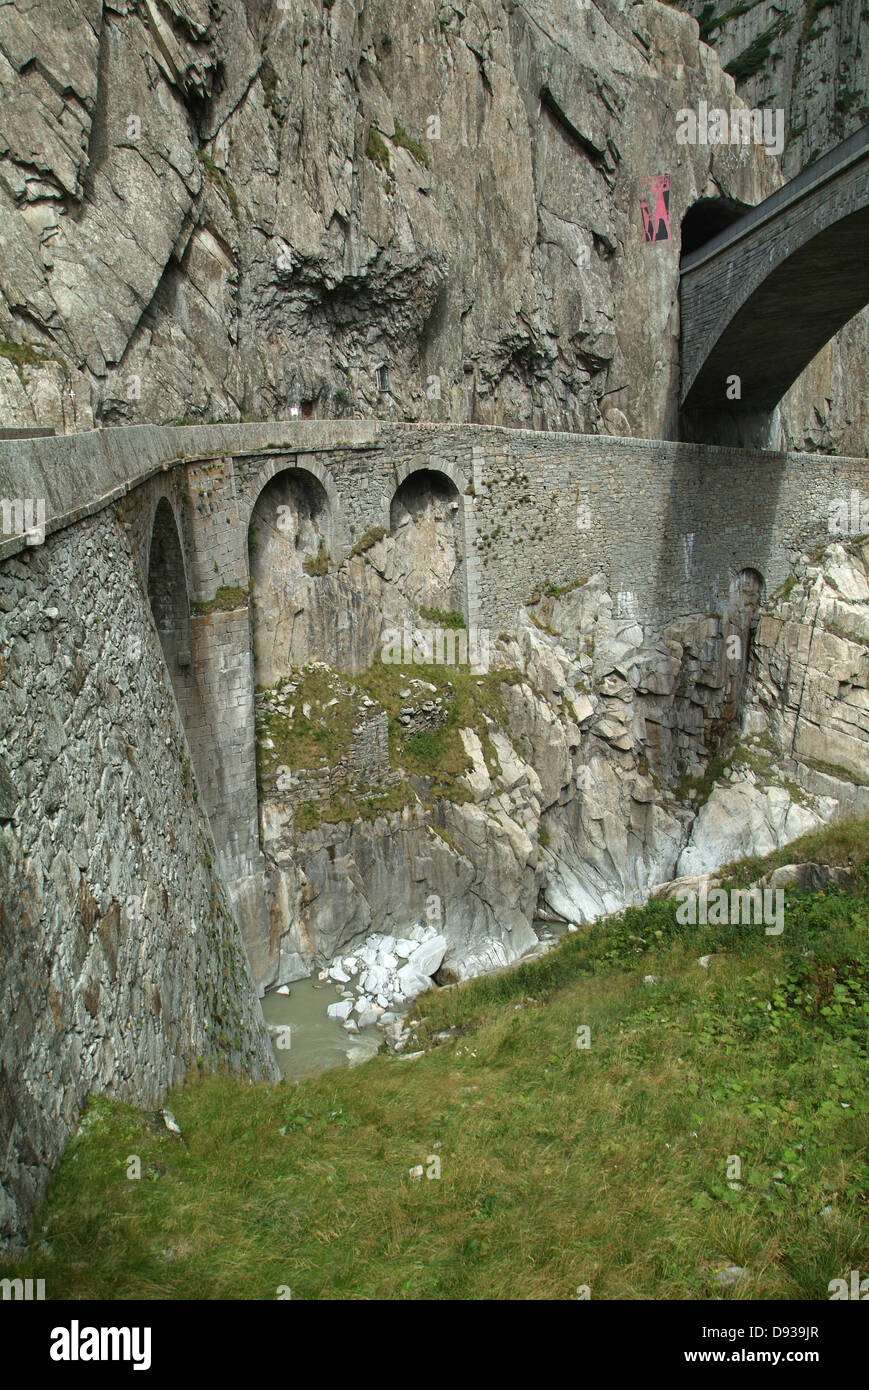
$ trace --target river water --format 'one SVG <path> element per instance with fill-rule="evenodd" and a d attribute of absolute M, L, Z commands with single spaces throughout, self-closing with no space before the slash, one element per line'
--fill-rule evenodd
<path fill-rule="evenodd" d="M 356 1034 L 349 1034 L 339 1021 L 326 1016 L 327 1006 L 341 998 L 335 986 L 310 978 L 292 983 L 288 997 L 272 991 L 262 998 L 263 1013 L 271 1034 L 276 1060 L 283 1076 L 295 1082 L 334 1068 L 357 1065 L 375 1054 L 383 1042 L 382 1032 L 374 1026 Z"/>
<path fill-rule="evenodd" d="M 270 1031 L 274 1053 L 282 1076 L 295 1082 L 335 1068 L 352 1067 L 375 1055 L 383 1043 L 383 1035 L 377 1027 L 370 1027 L 357 1034 L 349 1034 L 339 1021 L 327 1016 L 328 1004 L 339 1001 L 342 997 L 332 982 L 320 982 L 313 976 L 291 984 L 289 996 L 270 991 L 262 1000 L 263 1015 Z M 535 919 L 534 925 L 542 940 L 555 941 L 567 932 L 567 927 L 561 920 Z"/>

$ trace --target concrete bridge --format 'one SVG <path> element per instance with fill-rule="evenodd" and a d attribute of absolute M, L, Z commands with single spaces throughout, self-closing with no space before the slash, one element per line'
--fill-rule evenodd
<path fill-rule="evenodd" d="M 864 127 L 683 260 L 680 287 L 682 347 L 681 407 L 686 438 L 763 439 L 772 409 L 824 344 L 869 302 L 869 127 Z M 732 399 L 734 388 L 727 385 L 733 377 L 739 377 L 740 398 Z"/>
<path fill-rule="evenodd" d="M 495 635 L 517 632 L 522 607 L 549 584 L 568 585 L 603 572 L 618 616 L 653 627 L 687 613 L 723 611 L 736 575 L 751 567 L 773 589 L 786 578 L 797 555 L 827 537 L 830 503 L 869 490 L 869 466 L 862 460 L 474 426 L 389 425 L 373 421 L 295 421 L 239 425 L 111 429 L 72 436 L 0 442 L 0 497 L 21 504 L 44 501 L 44 538 L 20 533 L 0 538 L 0 570 L 28 589 L 59 585 L 76 604 L 58 542 L 81 529 L 89 548 L 125 577 L 124 592 L 140 594 L 131 629 L 103 634 L 98 660 L 108 669 L 134 666 L 145 648 L 165 668 L 216 847 L 221 878 L 230 891 L 256 979 L 268 983 L 273 966 L 265 901 L 256 780 L 252 581 L 248 539 L 252 517 L 276 482 L 290 476 L 310 490 L 333 573 L 372 528 L 391 529 L 394 501 L 411 479 L 432 481 L 452 500 L 461 607 L 468 625 L 485 625 Z M 0 810 L 0 820 L 35 812 L 13 805 Z M 17 707 L 0 721 L 4 736 L 18 718 Z M 0 672 L 4 661 L 4 613 L 0 610 Z"/>

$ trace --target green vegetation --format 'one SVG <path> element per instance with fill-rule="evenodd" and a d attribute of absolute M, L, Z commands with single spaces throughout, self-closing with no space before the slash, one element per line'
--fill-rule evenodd
<path fill-rule="evenodd" d="M 757 73 L 766 65 L 775 61 L 778 55 L 771 52 L 773 42 L 792 27 L 794 21 L 792 17 L 786 14 L 781 14 L 763 31 L 759 34 L 745 50 L 725 66 L 725 70 L 732 75 L 737 82 L 743 81 Z"/>
<path fill-rule="evenodd" d="M 420 607 L 420 616 L 427 621 L 435 623 L 442 628 L 454 630 L 466 630 L 466 623 L 464 618 L 459 612 L 443 610 L 432 608 Z"/>
<path fill-rule="evenodd" d="M 719 20 L 719 24 L 723 25 L 729 22 L 756 7 L 762 0 L 738 0 L 738 2 L 723 12 Z"/>
<path fill-rule="evenodd" d="M 442 798 L 454 802 L 468 800 L 471 791 L 456 780 L 471 768 L 472 762 L 465 750 L 459 731 L 464 728 L 472 728 L 480 738 L 488 765 L 497 765 L 494 750 L 488 735 L 488 719 L 505 728 L 507 721 L 503 701 L 503 684 L 515 682 L 519 673 L 512 671 L 494 671 L 481 676 L 472 674 L 468 666 L 412 665 L 401 667 L 379 663 L 363 676 L 356 678 L 358 684 L 385 709 L 389 721 L 390 753 L 393 766 L 400 767 L 409 775 L 427 779 L 426 801 L 431 803 Z M 435 692 L 423 692 L 422 699 L 443 699 L 446 716 L 444 724 L 435 731 L 409 736 L 397 719 L 407 702 L 400 693 L 410 679 L 419 679 L 435 687 Z"/>
<path fill-rule="evenodd" d="M 354 545 L 351 551 L 351 555 L 361 555 L 371 548 L 379 541 L 388 534 L 386 528 L 379 526 L 369 529 Z"/>
<path fill-rule="evenodd" d="M 270 112 L 275 113 L 275 98 L 277 86 L 277 74 L 269 59 L 265 59 L 260 67 L 259 77 L 263 92 L 264 105 Z"/>
<path fill-rule="evenodd" d="M 391 166 L 388 148 L 382 137 L 373 124 L 369 129 L 366 150 L 367 157 L 387 174 L 391 177 Z"/>
<path fill-rule="evenodd" d="M 537 629 L 548 635 L 556 638 L 561 635 L 559 631 L 552 627 L 545 624 L 529 609 L 528 614 L 531 621 Z M 540 599 L 535 599 L 531 602 L 538 602 Z"/>
<path fill-rule="evenodd" d="M 650 902 L 569 936 L 541 960 L 417 1000 L 419 1045 L 427 1046 L 446 1027 L 457 1033 L 413 1062 L 381 1055 L 362 1066 L 301 1083 L 252 1086 L 226 1077 L 191 1083 L 168 1100 L 184 1134 L 183 1143 L 131 1107 L 104 1099 L 93 1101 L 52 1182 L 28 1255 L 3 1275 L 45 1278 L 49 1298 L 274 1298 L 281 1284 L 297 1299 L 571 1299 L 585 1283 L 595 1299 L 828 1299 L 828 1281 L 867 1264 L 865 1222 L 869 1104 L 866 1099 L 869 888 L 869 821 L 813 835 L 750 868 L 806 857 L 841 864 L 843 852 L 856 872 L 856 891 L 786 895 L 785 933 L 777 939 L 751 928 L 679 926 L 673 902 Z M 441 1180 L 410 1181 L 408 1168 L 440 1157 Z M 736 1288 L 721 1288 L 715 1272 L 731 1263 L 749 1271 Z M 142 1179 L 126 1178 L 129 1154 L 141 1157 Z M 578 1050 L 577 1029 L 590 1028 L 590 1048 Z M 731 1154 L 742 1162 L 738 1181 L 727 1173 Z"/>
<path fill-rule="evenodd" d="M 388 721 L 391 764 L 404 779 L 425 779 L 415 794 L 405 789 L 394 806 L 395 790 L 375 796 L 375 814 L 402 807 L 414 799 L 431 808 L 442 798 L 457 804 L 471 798 L 470 789 L 458 779 L 473 766 L 459 734 L 464 727 L 477 731 L 490 770 L 498 770 L 497 758 L 489 734 L 489 719 L 502 728 L 507 724 L 502 687 L 520 678 L 518 671 L 504 670 L 475 676 L 467 666 L 409 664 L 403 667 L 379 662 L 351 680 L 318 664 L 306 667 L 294 677 L 295 691 L 288 698 L 294 713 L 290 717 L 273 711 L 258 716 L 257 767 L 261 795 L 271 789 L 278 767 L 319 771 L 335 765 L 350 749 L 361 697 L 366 695 L 384 709 Z M 408 701 L 401 693 L 414 678 L 435 687 L 434 692 L 413 687 L 413 700 L 442 698 L 445 720 L 439 727 L 410 733 L 398 718 Z M 307 802 L 299 828 L 309 829 L 320 822 L 351 821 L 364 814 L 359 790 L 328 802 Z M 272 748 L 264 747 L 265 738 L 271 739 Z"/>
<path fill-rule="evenodd" d="M 587 583 L 587 577 L 582 577 L 578 579 L 559 586 L 552 583 L 546 583 L 544 590 L 544 595 L 552 597 L 561 597 L 583 586 Z"/>
<path fill-rule="evenodd" d="M 328 573 L 330 562 L 330 556 L 325 547 L 325 543 L 321 537 L 316 556 L 306 555 L 303 565 L 303 569 L 309 576 L 316 577 Z"/>
<path fill-rule="evenodd" d="M 794 801 L 801 805 L 805 800 L 805 793 L 797 783 L 785 777 L 779 769 L 776 761 L 777 749 L 768 733 L 743 740 L 727 738 L 709 760 L 702 775 L 697 777 L 682 776 L 675 789 L 676 800 L 687 801 L 690 790 L 695 793 L 691 799 L 695 809 L 700 807 L 709 797 L 716 782 L 722 779 L 728 768 L 747 769 L 754 773 L 759 782 L 765 785 L 784 787 Z"/>
<path fill-rule="evenodd" d="M 817 23 L 818 17 L 823 10 L 834 7 L 839 4 L 839 0 L 805 0 L 805 8 L 801 44 L 815 39 L 825 32 Z"/>
<path fill-rule="evenodd" d="M 317 803 L 308 801 L 302 804 L 296 812 L 294 826 L 298 833 L 319 828 L 322 824 L 334 824 L 359 820 L 370 821 L 382 816 L 393 814 L 418 801 L 413 790 L 405 780 L 400 782 L 382 791 L 373 790 L 364 795 L 348 794 Z"/>
<path fill-rule="evenodd" d="M 19 377 L 23 380 L 23 369 L 28 366 L 44 366 L 50 362 L 54 362 L 60 367 L 65 379 L 69 380 L 69 369 L 66 363 L 62 361 L 50 352 L 38 349 L 28 344 L 21 344 L 0 338 L 0 357 L 4 357 L 11 362 Z"/>
<path fill-rule="evenodd" d="M 712 35 L 720 29 L 722 21 L 715 16 L 715 3 L 706 3 L 698 17 L 699 31 L 699 37 L 703 42 L 711 43 Z"/>
<path fill-rule="evenodd" d="M 281 766 L 295 770 L 316 769 L 323 765 L 334 765 L 349 749 L 357 713 L 357 701 L 348 690 L 348 683 L 336 674 L 317 665 L 299 672 L 295 681 L 296 690 L 287 697 L 294 711 L 290 718 L 274 712 L 265 713 L 258 720 L 257 757 L 261 784 Z M 272 740 L 274 749 L 263 749 L 261 735 Z M 275 689 L 279 694 L 284 683 L 280 681 Z M 310 706 L 310 715 L 306 716 L 303 711 Z M 325 708 L 334 699 L 337 703 Z"/>
<path fill-rule="evenodd" d="M 854 771 L 843 766 L 807 756 L 803 754 L 801 760 L 814 770 L 845 782 L 859 785 Z"/>
<path fill-rule="evenodd" d="M 429 167 L 428 157 L 423 147 L 406 132 L 399 122 L 395 119 L 395 127 L 392 143 L 406 149 L 419 164 L 427 168 Z"/>
<path fill-rule="evenodd" d="M 191 763 L 189 758 L 186 755 L 182 757 L 181 766 L 181 777 L 183 785 L 186 791 L 192 795 L 194 802 L 198 801 L 198 790 L 196 786 Z"/>
<path fill-rule="evenodd" d="M 205 615 L 220 611 L 230 611 L 240 607 L 248 602 L 248 589 L 243 586 L 232 586 L 220 585 L 217 590 L 215 595 L 211 600 L 190 602 L 191 614 Z"/>
<path fill-rule="evenodd" d="M 203 147 L 196 152 L 204 169 L 221 190 L 226 198 L 234 216 L 238 220 L 240 210 L 238 197 L 232 184 L 225 173 L 217 167 L 212 158 Z"/>

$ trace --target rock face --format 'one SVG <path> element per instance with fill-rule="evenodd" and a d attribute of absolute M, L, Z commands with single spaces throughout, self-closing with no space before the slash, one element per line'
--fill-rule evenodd
<path fill-rule="evenodd" d="M 477 725 L 459 727 L 461 759 L 439 787 L 402 766 L 412 745 L 397 717 L 389 720 L 389 783 L 359 762 L 353 796 L 343 811 L 314 810 L 310 797 L 325 788 L 294 771 L 282 793 L 265 777 L 262 808 L 263 846 L 272 868 L 273 934 L 282 941 L 281 973 L 300 976 L 319 962 L 352 954 L 371 932 L 405 936 L 430 912 L 447 944 L 438 979 L 460 979 L 499 967 L 538 947 L 541 917 L 578 925 L 645 898 L 657 883 L 709 871 L 741 855 L 766 853 L 839 814 L 861 814 L 869 807 L 866 626 L 868 595 L 865 546 L 834 543 L 814 565 L 804 561 L 784 593 L 764 603 L 759 577 L 751 570 L 734 577 L 729 602 L 718 616 L 691 615 L 653 631 L 619 610 L 600 575 L 539 600 L 527 613 L 519 640 L 498 639 Z M 401 807 L 363 817 L 357 809 L 386 785 L 401 795 Z M 362 672 L 346 698 L 370 702 Z M 330 702 L 323 693 L 323 729 Z"/>
<path fill-rule="evenodd" d="M 459 500 L 454 488 L 445 492 L 445 480 L 424 469 L 399 488 L 392 506 L 391 531 L 373 530 L 360 540 L 346 565 L 327 573 L 331 543 L 324 494 L 318 498 L 310 483 L 283 472 L 259 496 L 252 519 L 249 545 L 257 685 L 270 686 L 289 671 L 315 659 L 347 672 L 365 671 L 382 649 L 384 632 L 401 630 L 404 622 L 426 608 L 449 613 L 461 609 L 462 565 L 458 527 Z"/>
<path fill-rule="evenodd" d="M 865 815 L 869 807 L 869 644 L 869 545 L 856 542 L 831 544 L 814 563 L 802 560 L 780 598 L 761 613 L 754 635 L 751 685 L 741 724 L 753 750 L 741 772 L 731 771 L 731 782 L 718 782 L 700 811 L 677 869 L 684 874 L 713 869 L 744 854 L 763 854 L 839 815 Z"/>
<path fill-rule="evenodd" d="M 47 6 L 15 1 L 0 7 L 0 237 L 4 274 L 0 297 L 0 417 L 5 425 L 80 430 L 95 423 L 357 415 L 517 424 L 619 435 L 672 438 L 678 369 L 678 229 L 682 216 L 702 196 L 755 204 L 781 181 L 776 163 L 754 147 L 706 149 L 675 144 L 675 111 L 683 106 L 735 104 L 734 86 L 688 16 L 655 3 L 479 0 L 468 10 L 381 1 L 250 6 L 229 0 L 216 12 L 201 0 L 59 0 Z M 795 445 L 861 454 L 864 327 L 821 353 L 807 389 L 782 412 L 781 430 Z M 801 47 L 792 109 L 803 114 L 816 69 L 859 53 L 857 0 L 852 0 L 833 55 L 822 38 Z M 640 207 L 643 179 L 669 173 L 673 242 L 643 243 Z M 845 72 L 835 101 L 859 124 L 860 90 Z M 828 96 L 805 128 L 838 131 Z"/>
<path fill-rule="evenodd" d="M 756 634 L 756 673 L 746 719 L 750 728 L 768 732 L 800 783 L 811 792 L 833 796 L 849 814 L 865 814 L 869 804 L 865 788 L 869 751 L 869 545 L 866 541 L 831 544 L 815 562 L 802 561 L 776 608 L 761 617 Z"/>
<path fill-rule="evenodd" d="M 4 797 L 0 810 L 0 1010 L 2 1018 L 0 1128 L 4 1137 L 0 1214 L 0 1248 L 20 1237 L 89 1094 L 103 1093 L 153 1110 L 187 1071 L 223 1066 L 261 1080 L 277 1073 L 237 923 L 213 871 L 215 846 L 199 800 L 183 730 L 156 631 L 145 619 L 141 588 L 127 537 L 108 512 L 50 538 L 0 569 L 0 729 L 3 737 Z"/>
<path fill-rule="evenodd" d="M 0 235 L 4 268 L 0 312 L 0 408 L 4 424 L 76 429 L 106 423 L 318 414 L 473 420 L 669 438 L 678 368 L 678 224 L 694 200 L 711 193 L 753 204 L 780 182 L 775 163 L 755 147 L 714 152 L 674 144 L 674 111 L 702 98 L 730 107 L 734 88 L 688 16 L 656 4 L 478 1 L 469 9 L 379 1 L 255 6 L 227 0 L 217 12 L 200 0 L 61 0 L 49 6 L 16 1 L 0 7 Z M 640 208 L 642 180 L 664 173 L 670 174 L 673 241 L 644 244 Z"/>
<path fill-rule="evenodd" d="M 724 0 L 679 0 L 678 7 L 698 19 L 701 37 L 714 48 L 723 66 L 735 76 L 738 93 L 749 107 L 783 108 L 788 134 L 780 165 L 789 178 L 869 121 L 869 78 L 864 55 L 869 36 L 869 14 L 862 0 L 791 0 L 787 7 L 761 0 L 733 5 Z"/>

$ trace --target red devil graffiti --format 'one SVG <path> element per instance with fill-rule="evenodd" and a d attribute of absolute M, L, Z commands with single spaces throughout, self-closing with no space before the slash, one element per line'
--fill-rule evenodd
<path fill-rule="evenodd" d="M 650 242 L 671 241 L 669 214 L 670 175 L 666 174 L 647 178 L 640 181 L 649 185 L 649 196 L 655 195 L 654 213 L 650 215 L 648 202 L 646 196 L 641 196 L 640 201 L 644 230 L 644 240 Z"/>

